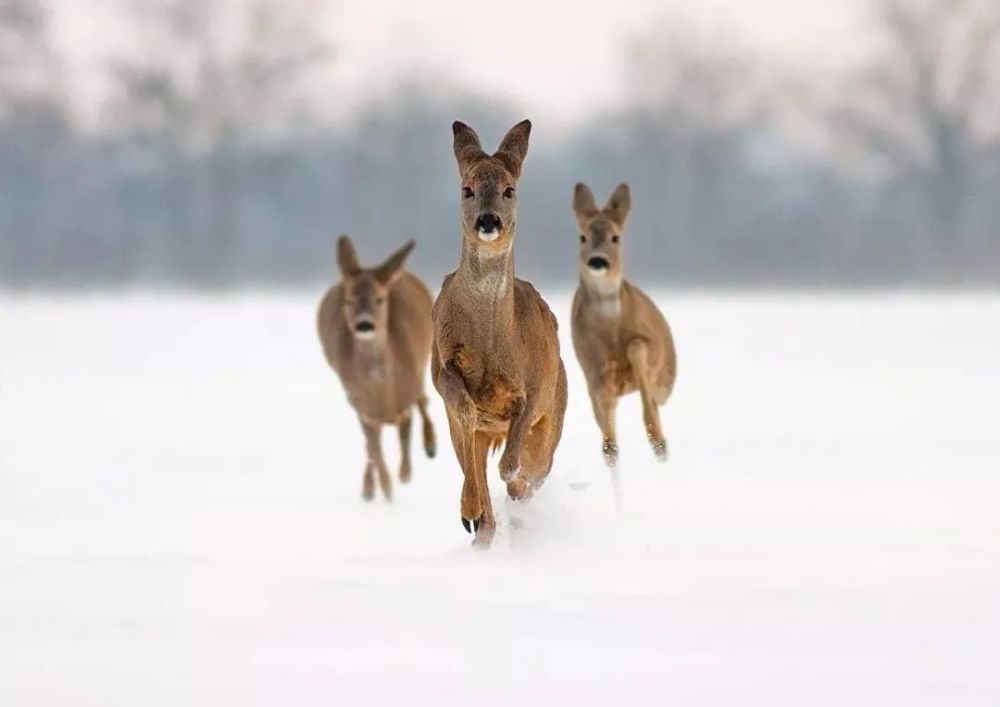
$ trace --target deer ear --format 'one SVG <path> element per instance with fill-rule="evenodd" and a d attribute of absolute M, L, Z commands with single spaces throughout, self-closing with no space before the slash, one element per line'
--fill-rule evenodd
<path fill-rule="evenodd" d="M 581 228 L 585 228 L 586 224 L 598 211 L 593 193 L 586 184 L 580 182 L 575 185 L 573 204 L 573 208 Z"/>
<path fill-rule="evenodd" d="M 384 286 L 392 286 L 403 272 L 403 265 L 415 246 L 415 240 L 410 240 L 375 269 L 375 278 Z"/>
<path fill-rule="evenodd" d="M 625 183 L 621 183 L 612 194 L 604 209 L 612 220 L 621 228 L 624 228 L 631 206 L 631 198 L 629 185 Z"/>
<path fill-rule="evenodd" d="M 532 126 L 530 120 L 523 120 L 509 130 L 501 142 L 494 156 L 503 161 L 515 179 L 519 178 L 522 165 L 527 153 L 530 132 Z"/>
<path fill-rule="evenodd" d="M 464 176 L 471 166 L 486 156 L 482 149 L 478 135 L 470 126 L 456 120 L 453 124 L 454 144 L 454 152 L 458 165 L 460 176 Z"/>
<path fill-rule="evenodd" d="M 337 246 L 337 261 L 342 273 L 345 278 L 349 278 L 354 277 L 360 273 L 361 269 L 359 264 L 354 246 L 349 236 L 345 235 L 341 235 L 338 239 Z"/>

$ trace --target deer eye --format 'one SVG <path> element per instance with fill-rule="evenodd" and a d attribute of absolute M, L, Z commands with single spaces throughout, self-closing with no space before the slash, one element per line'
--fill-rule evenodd
<path fill-rule="evenodd" d="M 618 235 L 614 235 L 612 238 L 612 242 L 616 244 L 619 242 L 620 238 Z"/>
<path fill-rule="evenodd" d="M 463 187 L 463 194 L 464 198 L 471 198 L 475 195 L 473 191 L 470 187 L 466 186 L 467 187 Z"/>
<path fill-rule="evenodd" d="M 514 197 L 515 193 L 515 189 L 513 187 L 509 187 L 505 189 L 503 194 L 505 198 L 510 199 Z"/>
<path fill-rule="evenodd" d="M 587 239 L 585 235 L 582 234 L 578 237 L 580 238 L 580 242 L 581 244 L 586 243 Z"/>

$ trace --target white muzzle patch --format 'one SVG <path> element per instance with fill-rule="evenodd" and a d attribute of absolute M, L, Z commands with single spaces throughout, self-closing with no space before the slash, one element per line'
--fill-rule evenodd
<path fill-rule="evenodd" d="M 375 339 L 376 335 L 376 328 L 373 321 L 368 320 L 357 321 L 352 329 L 354 337 L 361 341 L 369 341 Z"/>
<path fill-rule="evenodd" d="M 492 242 L 499 238 L 500 234 L 500 230 L 485 231 L 484 229 L 480 229 L 477 231 L 479 239 L 485 242 Z"/>
<path fill-rule="evenodd" d="M 610 262 L 603 256 L 598 255 L 588 259 L 587 266 L 588 273 L 598 276 L 604 276 L 608 274 L 610 269 Z"/>

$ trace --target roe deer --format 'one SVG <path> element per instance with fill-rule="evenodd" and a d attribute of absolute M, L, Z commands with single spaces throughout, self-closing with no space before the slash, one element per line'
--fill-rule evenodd
<path fill-rule="evenodd" d="M 358 414 L 366 441 L 367 458 L 363 480 L 363 498 L 370 501 L 375 495 L 375 473 L 385 499 L 392 500 L 392 486 L 381 448 L 381 425 L 398 425 L 402 459 L 399 474 L 400 482 L 407 483 L 411 477 L 410 444 L 412 406 L 416 405 L 422 418 L 424 447 L 428 457 L 434 457 L 436 448 L 434 430 L 428 415 L 423 383 L 430 353 L 432 332 L 430 314 L 432 299 L 430 292 L 418 278 L 401 268 L 415 244 L 412 240 L 374 269 L 360 267 L 352 241 L 345 235 L 338 239 L 338 262 L 344 280 L 328 290 L 321 301 L 318 314 L 318 332 L 326 359 L 339 376 L 350 402 Z"/>
<path fill-rule="evenodd" d="M 573 206 L 580 228 L 580 282 L 572 306 L 571 328 L 575 351 L 586 379 L 595 417 L 603 435 L 602 449 L 606 463 L 614 472 L 617 464 L 618 449 L 615 424 L 615 412 L 619 397 L 638 390 L 640 394 L 647 437 L 658 460 L 666 461 L 667 443 L 661 428 L 658 406 L 663 405 L 672 392 L 676 375 L 676 355 L 670 328 L 662 314 L 650 298 L 623 278 L 622 238 L 631 202 L 628 184 L 618 186 L 603 209 L 597 207 L 591 190 L 582 182 L 575 186 Z"/>
<path fill-rule="evenodd" d="M 513 247 L 516 230 L 516 187 L 526 153 L 531 125 L 526 119 L 509 130 L 494 155 L 486 155 L 474 130 L 460 122 L 453 123 L 454 149 L 461 181 L 460 206 L 462 233 L 462 251 L 458 270 L 446 276 L 433 309 L 434 337 L 431 366 L 433 383 L 445 402 L 453 445 L 464 476 L 461 500 L 462 524 L 468 532 L 475 532 L 474 545 L 489 547 L 496 527 L 486 476 L 487 452 L 507 442 L 498 466 L 511 500 L 527 500 L 547 477 L 562 431 L 567 395 L 566 372 L 560 357 L 556 318 L 531 283 L 514 278 Z"/>

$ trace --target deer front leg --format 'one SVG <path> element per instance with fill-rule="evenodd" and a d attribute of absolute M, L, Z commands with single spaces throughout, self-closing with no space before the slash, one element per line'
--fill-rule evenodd
<path fill-rule="evenodd" d="M 435 368 L 432 372 L 433 383 L 444 401 L 447 409 L 462 425 L 475 425 L 477 415 L 476 407 L 454 360 L 450 360 L 446 363 Z"/>
<path fill-rule="evenodd" d="M 535 396 L 522 395 L 514 401 L 511 413 L 506 444 L 499 463 L 499 471 L 502 479 L 507 485 L 509 495 L 515 499 L 521 498 L 530 492 L 527 481 L 519 477 L 521 464 L 521 456 L 526 434 L 530 428 L 535 409 Z"/>
<path fill-rule="evenodd" d="M 392 501 L 392 492 L 391 479 L 387 470 L 380 443 L 381 425 L 362 419 L 362 425 L 366 440 L 366 447 L 369 463 L 373 466 L 378 479 L 379 485 L 386 500 Z"/>
<path fill-rule="evenodd" d="M 602 434 L 602 452 L 606 465 L 611 469 L 617 468 L 619 450 L 616 435 L 616 410 L 619 397 L 602 385 L 598 388 L 589 390 L 594 414 Z"/>
<path fill-rule="evenodd" d="M 482 505 L 475 471 L 474 452 L 475 422 L 475 406 L 458 371 L 452 365 L 436 367 L 432 371 L 432 377 L 435 387 L 444 400 L 449 427 L 454 449 L 464 476 L 461 498 L 461 522 L 468 533 L 478 532 L 482 513 Z"/>
<path fill-rule="evenodd" d="M 411 478 L 410 441 L 411 441 L 412 418 L 411 411 L 407 410 L 398 422 L 399 437 L 401 453 L 401 460 L 399 472 L 399 478 L 402 483 L 408 483 Z"/>
<path fill-rule="evenodd" d="M 657 460 L 661 462 L 667 461 L 667 444 L 662 432 L 659 415 L 648 358 L 648 346 L 645 340 L 639 339 L 634 339 L 628 343 L 627 355 L 633 371 L 642 401 L 644 422 L 648 438 Z"/>
<path fill-rule="evenodd" d="M 496 531 L 496 524 L 489 492 L 486 467 L 489 438 L 484 432 L 473 432 L 470 441 L 472 445 L 472 466 L 471 470 L 481 506 L 481 516 L 475 524 L 475 535 L 472 545 L 484 549 L 490 548 Z"/>

